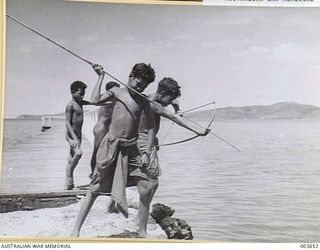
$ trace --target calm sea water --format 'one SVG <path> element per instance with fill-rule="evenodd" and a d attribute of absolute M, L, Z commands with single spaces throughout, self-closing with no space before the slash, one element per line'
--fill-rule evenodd
<path fill-rule="evenodd" d="M 213 131 L 240 148 L 242 152 L 238 152 L 215 137 L 211 135 L 180 144 L 161 148 L 159 154 L 163 174 L 160 178 L 160 185 L 153 200 L 172 206 L 176 209 L 174 216 L 185 220 L 192 228 L 195 239 L 238 242 L 320 242 L 320 130 L 319 121 L 293 120 L 280 120 L 254 121 L 218 121 L 213 124 Z M 25 143 L 32 138 L 39 136 L 39 126 L 34 126 L 34 121 L 4 121 L 4 154 L 18 144 Z M 193 135 L 175 125 L 171 127 L 171 122 L 163 121 L 159 138 L 162 143 L 166 143 L 186 138 Z"/>

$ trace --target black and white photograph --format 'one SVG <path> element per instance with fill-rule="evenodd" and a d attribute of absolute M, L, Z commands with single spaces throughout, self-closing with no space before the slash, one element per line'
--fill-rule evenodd
<path fill-rule="evenodd" d="M 203 6 L 200 2 L 181 4 L 168 3 L 140 4 L 136 3 L 48 0 L 6 0 L 5 19 L 6 28 L 5 67 L 0 202 L 0 239 L 15 237 L 69 237 L 73 239 L 130 239 L 163 241 L 174 240 L 239 243 L 318 243 L 320 239 L 320 8 Z"/>

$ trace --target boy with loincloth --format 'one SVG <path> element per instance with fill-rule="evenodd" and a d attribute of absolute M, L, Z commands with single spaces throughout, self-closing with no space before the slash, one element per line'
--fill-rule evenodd
<path fill-rule="evenodd" d="M 101 141 L 103 138 L 107 133 L 108 132 L 111 121 L 111 119 L 114 103 L 110 101 L 100 107 L 97 121 L 93 129 L 94 137 L 94 144 L 93 153 L 91 159 L 91 171 L 90 178 L 92 178 L 94 170 L 96 163 L 96 157 L 97 151 Z M 107 92 L 108 91 L 114 87 L 121 87 L 118 83 L 111 81 L 107 83 L 105 87 Z"/>
<path fill-rule="evenodd" d="M 73 174 L 74 170 L 78 163 L 82 155 L 82 151 L 80 147 L 82 138 L 82 131 L 81 133 L 83 122 L 83 110 L 82 106 L 90 103 L 83 100 L 85 94 L 86 84 L 80 81 L 76 81 L 71 84 L 70 88 L 72 96 L 72 99 L 67 105 L 65 113 L 66 117 L 66 139 L 69 144 L 70 149 L 66 171 L 65 189 L 70 190 L 74 188 L 74 183 Z"/>
<path fill-rule="evenodd" d="M 158 85 L 157 92 L 148 96 L 148 98 L 152 101 L 151 106 L 151 110 L 153 114 L 156 126 L 156 134 L 158 133 L 160 126 L 160 122 L 161 116 L 165 117 L 173 121 L 179 125 L 195 133 L 200 136 L 206 136 L 211 130 L 197 129 L 186 122 L 181 116 L 168 111 L 164 107 L 171 105 L 174 105 L 176 114 L 179 110 L 178 102 L 176 100 L 181 94 L 180 87 L 176 81 L 171 78 L 163 78 Z M 158 186 L 158 178 L 161 173 L 159 163 L 157 152 L 159 148 L 158 139 L 155 137 L 152 147 L 151 153 L 149 154 L 149 164 L 145 169 L 141 170 L 148 175 L 148 180 L 142 180 L 140 186 L 138 186 L 140 195 L 142 199 L 139 206 L 139 233 L 142 237 L 146 235 L 147 223 L 149 212 L 149 207 L 155 192 Z M 143 154 L 147 148 L 147 144 L 148 136 L 147 138 L 148 129 L 146 117 L 143 112 L 140 119 L 138 146 L 140 153 Z"/>
<path fill-rule="evenodd" d="M 100 65 L 92 66 L 99 76 L 98 81 L 94 89 L 91 102 L 98 105 L 114 98 L 114 107 L 108 134 L 104 137 L 99 146 L 96 158 L 96 165 L 90 187 L 81 208 L 76 221 L 72 236 L 79 236 L 81 227 L 95 200 L 101 194 L 111 192 L 111 198 L 116 201 L 116 206 L 127 218 L 128 216 L 125 189 L 126 186 L 131 184 L 141 186 L 141 180 L 147 180 L 148 176 L 140 170 L 149 165 L 149 157 L 155 134 L 155 125 L 148 100 L 139 95 L 155 78 L 154 70 L 150 66 L 143 63 L 139 63 L 134 66 L 129 76 L 127 87 L 123 88 L 113 88 L 101 96 L 100 95 L 101 84 L 105 73 Z M 146 141 L 146 149 L 144 153 L 140 155 L 137 145 L 138 132 L 141 112 L 144 111 L 146 116 L 146 128 L 148 135 Z"/>

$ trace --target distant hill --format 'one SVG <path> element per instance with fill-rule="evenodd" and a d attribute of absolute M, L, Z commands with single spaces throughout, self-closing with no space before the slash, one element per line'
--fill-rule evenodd
<path fill-rule="evenodd" d="M 15 119 L 22 119 L 41 120 L 41 117 L 44 116 L 50 116 L 54 119 L 65 119 L 65 113 L 58 113 L 56 114 L 45 114 L 41 115 L 27 114 L 22 114 L 16 117 Z M 84 110 L 84 112 L 90 111 L 88 110 Z"/>
<path fill-rule="evenodd" d="M 235 119 L 320 119 L 320 108 L 315 106 L 309 105 L 300 104 L 292 102 L 281 102 L 276 104 L 268 105 L 260 105 L 237 107 L 232 107 L 218 108 L 216 112 L 216 119 L 222 120 Z M 195 117 L 199 119 L 205 119 L 212 116 L 214 110 L 207 110 L 205 111 L 193 112 L 188 114 L 189 118 Z M 41 119 L 42 115 L 22 114 L 17 117 L 17 119 Z M 50 116 L 55 116 L 56 119 L 65 119 L 65 113 L 51 114 Z"/>
<path fill-rule="evenodd" d="M 54 120 L 55 119 L 63 119 L 65 118 L 65 114 L 64 113 L 60 113 L 58 114 L 49 114 L 51 115 L 47 114 L 41 115 L 25 114 L 22 114 L 16 117 L 15 119 L 20 119 L 37 120 L 41 120 L 41 117 L 44 116 L 52 116 Z"/>
<path fill-rule="evenodd" d="M 218 108 L 216 112 L 216 119 L 226 120 L 227 119 L 320 119 L 320 108 L 315 106 L 309 105 L 300 104 L 292 102 L 282 102 L 274 104 L 265 106 L 261 105 L 238 107 L 232 107 Z M 205 110 L 207 111 L 202 111 L 190 113 L 187 117 L 196 117 L 199 119 L 204 118 L 211 117 L 213 110 Z"/>

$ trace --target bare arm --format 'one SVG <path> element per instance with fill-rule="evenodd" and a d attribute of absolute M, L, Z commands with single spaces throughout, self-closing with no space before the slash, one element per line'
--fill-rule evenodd
<path fill-rule="evenodd" d="M 90 104 L 97 106 L 102 106 L 106 105 L 107 102 L 112 100 L 112 99 L 114 96 L 113 92 L 107 92 L 105 93 L 99 97 L 100 98 L 96 101 L 95 102 L 91 101 Z"/>
<path fill-rule="evenodd" d="M 152 147 L 155 139 L 156 131 L 156 127 L 153 115 L 151 111 L 150 104 L 145 99 L 144 102 L 143 108 L 146 116 L 148 133 L 148 137 L 146 149 L 145 153 L 147 154 L 147 160 L 144 156 L 146 155 L 144 153 L 142 156 L 142 165 L 148 166 L 149 164 L 149 159 Z"/>
<path fill-rule="evenodd" d="M 80 105 L 83 105 L 81 106 L 86 105 L 91 105 L 91 103 L 90 102 L 85 100 L 81 100 Z"/>
<path fill-rule="evenodd" d="M 104 78 L 104 74 L 103 67 L 101 65 L 95 64 L 94 63 L 93 68 L 98 75 L 98 79 L 91 96 L 90 103 L 91 101 L 91 105 L 92 104 L 98 103 L 100 101 L 101 93 L 101 86 Z"/>
<path fill-rule="evenodd" d="M 203 136 L 208 134 L 207 130 L 200 128 L 198 129 L 191 125 L 192 124 L 187 123 L 187 121 L 180 116 L 173 113 L 167 110 L 159 104 L 153 104 L 155 108 L 154 107 L 155 112 L 161 115 L 162 116 L 167 118 L 181 126 L 197 134 L 198 135 Z"/>

